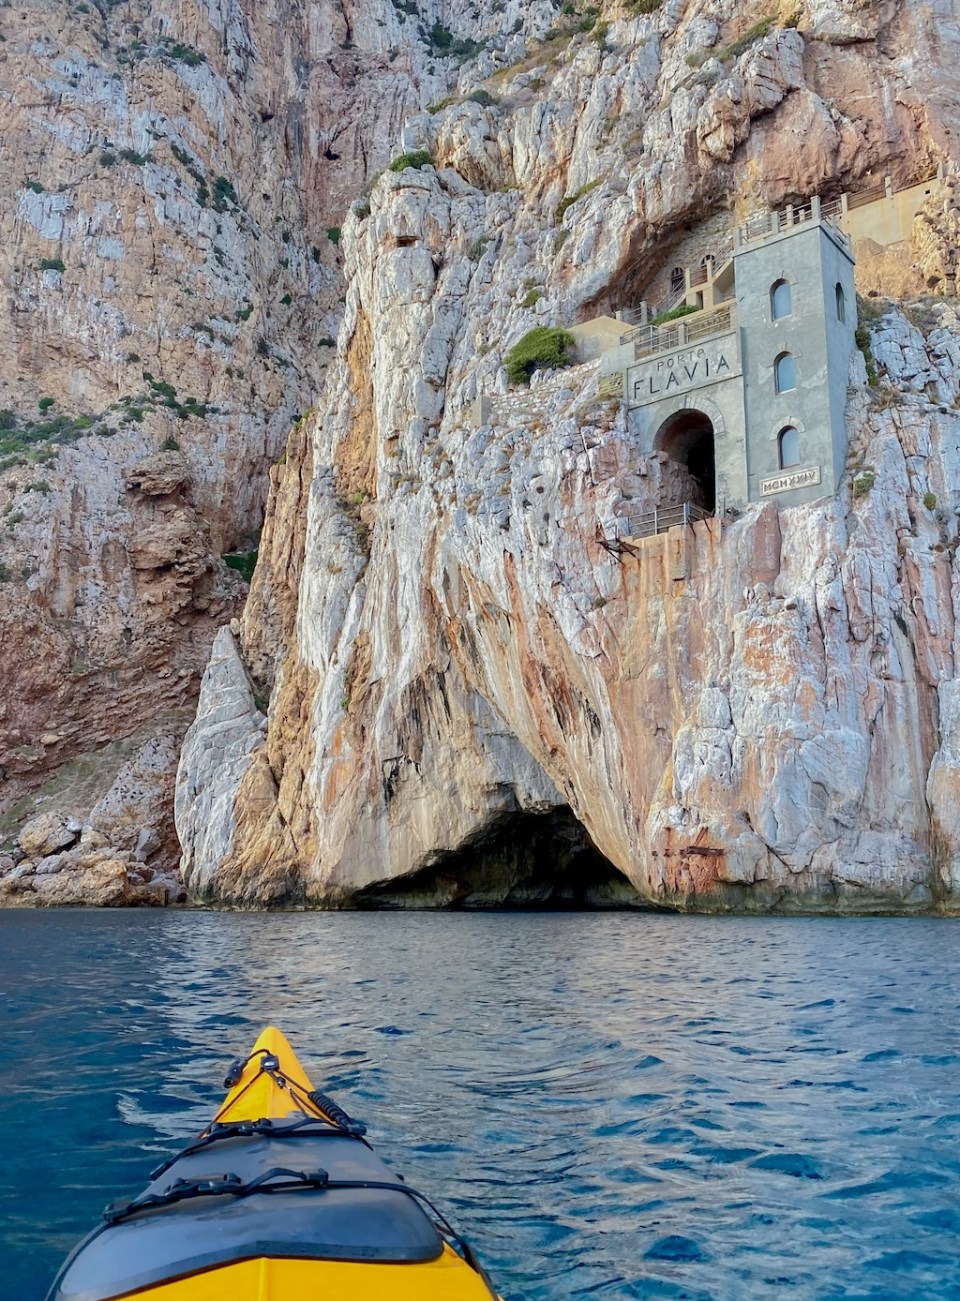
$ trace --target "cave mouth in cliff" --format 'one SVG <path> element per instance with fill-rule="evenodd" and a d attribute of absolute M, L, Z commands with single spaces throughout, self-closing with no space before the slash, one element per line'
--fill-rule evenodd
<path fill-rule="evenodd" d="M 488 909 L 565 911 L 649 907 L 625 876 L 596 850 L 584 829 L 567 807 L 543 813 L 515 813 L 499 816 L 470 839 L 461 849 L 439 855 L 431 864 L 410 875 L 369 886 L 353 900 L 360 909 Z"/>
<path fill-rule="evenodd" d="M 654 439 L 654 449 L 665 453 L 672 460 L 686 468 L 696 485 L 696 496 L 693 503 L 712 513 L 716 505 L 716 491 L 714 427 L 709 417 L 697 409 L 685 408 L 669 417 L 661 426 Z"/>

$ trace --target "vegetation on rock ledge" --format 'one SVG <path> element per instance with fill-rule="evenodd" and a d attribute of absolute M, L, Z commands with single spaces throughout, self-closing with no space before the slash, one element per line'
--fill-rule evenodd
<path fill-rule="evenodd" d="M 698 306 L 684 303 L 677 306 L 672 309 L 657 314 L 653 319 L 652 324 L 658 326 L 694 313 L 701 310 Z"/>
<path fill-rule="evenodd" d="M 538 326 L 527 332 L 505 355 L 505 364 L 510 382 L 515 384 L 528 383 L 534 371 L 538 369 L 559 369 L 572 363 L 571 351 L 575 342 L 573 336 L 566 330 L 556 327 Z"/>
<path fill-rule="evenodd" d="M 408 168 L 419 169 L 426 166 L 433 165 L 434 159 L 428 150 L 417 150 L 400 155 L 389 164 L 389 171 L 400 172 Z"/>
<path fill-rule="evenodd" d="M 39 421 L 24 420 L 8 407 L 0 411 L 0 472 L 27 463 L 45 464 L 55 457 L 55 445 L 71 443 L 89 434 L 113 434 L 115 430 L 106 426 L 97 426 L 92 418 L 85 416 L 73 417 L 61 415 Z M 49 408 L 42 408 L 45 415 Z"/>
<path fill-rule="evenodd" d="M 560 224 L 567 210 L 587 194 L 602 184 L 604 178 L 600 177 L 588 182 L 579 188 L 576 192 L 561 199 L 556 211 L 555 220 L 556 224 Z"/>
<path fill-rule="evenodd" d="M 258 559 L 258 548 L 244 553 L 228 553 L 222 557 L 226 565 L 237 572 L 244 581 L 249 584 L 252 580 L 253 573 Z"/>

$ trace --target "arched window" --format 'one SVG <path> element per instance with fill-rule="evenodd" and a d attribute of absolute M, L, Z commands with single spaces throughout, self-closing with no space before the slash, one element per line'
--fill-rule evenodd
<path fill-rule="evenodd" d="M 788 469 L 800 464 L 800 442 L 798 430 L 792 426 L 782 428 L 778 436 L 778 443 L 779 465 L 781 469 Z"/>
<path fill-rule="evenodd" d="M 671 271 L 670 279 L 671 291 L 675 292 L 683 288 L 685 284 L 685 274 L 682 267 L 676 266 Z"/>
<path fill-rule="evenodd" d="M 786 280 L 780 279 L 771 288 L 770 294 L 772 319 L 776 320 L 792 315 L 792 296 L 791 285 Z"/>
<path fill-rule="evenodd" d="M 795 360 L 792 354 L 784 352 L 777 357 L 774 364 L 775 390 L 779 394 L 796 388 L 796 371 Z"/>
<path fill-rule="evenodd" d="M 836 309 L 837 319 L 841 322 L 845 322 L 846 316 L 845 306 L 846 307 L 844 290 L 839 282 L 835 285 Z"/>

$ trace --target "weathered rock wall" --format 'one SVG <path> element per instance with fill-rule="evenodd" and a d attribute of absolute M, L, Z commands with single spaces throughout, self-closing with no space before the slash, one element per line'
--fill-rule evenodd
<path fill-rule="evenodd" d="M 391 506 L 389 528 L 408 542 L 430 522 L 415 569 L 398 558 L 363 593 L 367 620 L 332 621 L 321 644 L 312 618 L 312 667 L 318 678 L 307 778 L 299 796 L 323 831 L 299 869 L 293 896 L 338 903 L 372 883 L 421 869 L 511 810 L 571 807 L 599 850 L 648 898 L 684 905 L 866 908 L 954 906 L 958 842 L 953 811 L 958 768 L 950 709 L 957 651 L 955 573 L 958 418 L 916 394 L 885 407 L 858 395 L 851 408 L 852 470 L 843 500 L 781 512 L 771 505 L 753 509 L 738 522 L 697 525 L 680 577 L 667 539 L 648 540 L 618 558 L 595 542 L 595 526 L 612 535 L 626 492 L 634 505 L 661 467 L 638 462 L 625 433 L 613 427 L 600 445 L 615 473 L 594 486 L 573 410 L 590 397 L 591 376 L 578 375 L 535 391 L 523 425 L 514 416 L 488 430 L 463 432 L 451 458 L 508 485 L 504 495 L 460 510 L 477 480 L 458 473 Z M 188 857 L 191 888 L 216 891 L 220 872 L 245 852 L 235 841 L 229 855 Z M 300 762 L 296 737 L 283 762 Z M 189 808 L 180 828 L 191 848 Z M 243 899 L 258 899 L 255 874 Z M 195 734 L 207 730 L 203 702 Z M 501 466 L 504 436 L 513 444 Z"/>
<path fill-rule="evenodd" d="M 619 411 L 598 399 L 594 369 L 573 370 L 500 402 L 489 425 L 472 430 L 467 406 L 479 392 L 505 392 L 502 351 L 534 323 L 568 323 L 598 307 L 626 305 L 653 280 L 691 224 L 721 208 L 778 202 L 831 186 L 850 188 L 871 169 L 909 179 L 947 142 L 956 110 L 942 104 L 942 85 L 956 76 L 935 21 L 906 8 L 817 5 L 737 47 L 735 42 L 760 15 L 670 3 L 639 19 L 610 8 L 605 32 L 554 39 L 501 73 L 481 55 L 460 74 L 465 93 L 483 68 L 496 103 L 469 97 L 409 124 L 409 140 L 431 150 L 439 167 L 387 175 L 343 228 L 348 292 L 334 378 L 313 427 L 313 469 L 301 557 L 275 583 L 270 569 L 255 586 L 238 644 L 261 684 L 276 678 L 264 741 L 253 709 L 234 749 L 248 761 L 233 789 L 229 850 L 206 851 L 198 791 L 217 779 L 218 761 L 203 760 L 207 716 L 216 720 L 220 693 L 211 675 L 181 768 L 178 816 L 187 885 L 198 894 L 241 902 L 348 902 L 373 884 L 419 873 L 523 811 L 571 808 L 597 848 L 648 899 L 683 906 L 890 908 L 955 907 L 958 834 L 948 797 L 957 782 L 955 719 L 958 466 L 957 318 L 952 305 L 929 307 L 923 333 L 892 311 L 874 325 L 882 385 L 871 389 L 859 357 L 851 375 L 849 474 L 837 499 L 778 513 L 772 505 L 696 528 L 679 558 L 660 540 L 618 557 L 598 542 L 621 530 L 626 508 L 653 503 L 666 467 L 638 457 Z M 282 604 L 289 614 L 266 638 L 258 612 Z M 291 495 L 278 484 L 272 509 L 289 512 Z M 295 624 L 291 627 L 291 573 L 298 574 Z"/>
<path fill-rule="evenodd" d="M 390 4 L 342 4 L 335 0 L 126 0 L 121 4 L 27 0 L 0 9 L 0 283 L 0 629 L 5 667 L 0 682 L 0 820 L 4 840 L 33 809 L 30 798 L 83 822 L 111 782 L 109 761 L 100 792 L 58 779 L 67 766 L 138 734 L 147 720 L 193 707 L 215 630 L 241 609 L 246 588 L 220 561 L 224 552 L 255 547 L 272 466 L 293 424 L 321 392 L 342 308 L 337 237 L 347 203 L 397 151 L 402 121 L 445 92 L 456 64 L 443 51 L 433 54 L 423 26 L 441 18 L 439 6 L 425 6 L 423 20 Z M 165 867 L 177 858 L 166 796 L 146 822 L 164 819 Z"/>
<path fill-rule="evenodd" d="M 668 264 L 672 249 L 695 245 L 700 222 L 890 175 L 908 179 L 951 156 L 959 67 L 946 3 L 924 7 L 818 1 L 772 13 L 719 0 L 667 0 L 650 14 L 608 2 L 594 26 L 546 1 L 132 0 L 119 5 L 34 1 L 0 10 L 0 810 L 9 828 L 59 796 L 54 775 L 121 744 L 155 773 L 150 746 L 181 735 L 216 630 L 239 613 L 244 589 L 219 556 L 251 545 L 269 481 L 262 562 L 240 631 L 221 635 L 181 769 L 178 816 L 191 885 L 228 899 L 345 901 L 360 888 L 443 861 L 506 819 L 569 806 L 599 848 L 649 896 L 828 900 L 844 869 L 863 874 L 868 830 L 887 855 L 862 900 L 937 900 L 951 874 L 957 831 L 942 802 L 957 769 L 949 721 L 954 636 L 943 568 L 952 577 L 954 321 L 922 320 L 926 339 L 886 317 L 876 353 L 892 383 L 884 408 L 851 402 L 852 476 L 874 486 L 774 526 L 765 513 L 699 540 L 681 587 L 654 581 L 655 556 L 640 560 L 636 574 L 595 543 L 624 501 L 649 502 L 667 469 L 639 460 L 586 372 L 501 407 L 497 425 L 471 432 L 465 412 L 479 392 L 504 391 L 504 347 L 532 327 L 632 304 Z M 772 683 L 765 706 L 797 730 L 781 754 L 737 711 L 742 610 L 724 573 L 757 593 L 772 657 L 832 685 L 815 594 L 772 534 L 886 588 L 877 634 L 855 604 L 837 614 L 851 674 L 876 694 L 892 661 L 897 724 L 825 704 L 786 707 Z M 164 874 L 174 855 L 161 781 L 152 812 L 112 761 L 57 809 Z M 869 753 L 861 807 L 819 789 L 804 726 Z M 909 276 L 947 291 L 955 279 L 952 202 L 919 221 Z M 712 728 L 731 750 L 729 775 L 707 787 L 686 756 Z M 911 757 L 895 834 L 882 801 L 886 744 Z M 387 174 L 340 223 L 362 185 L 400 149 L 427 149 L 439 167 Z M 793 789 L 817 831 L 801 839 L 795 861 L 775 828 L 792 825 L 779 791 Z M 631 667 L 636 638 L 657 645 L 662 672 Z M 927 557 L 925 493 L 937 503 L 939 548 Z M 92 807 L 111 784 L 109 834 L 94 827 Z M 128 842 L 131 819 L 158 831 L 151 849 Z M 897 525 L 894 566 L 879 540 L 861 556 L 862 532 L 882 540 Z M 70 872 L 56 890 L 17 887 L 15 895 L 74 896 Z M 764 605 L 803 588 L 789 620 Z M 128 900 L 133 857 L 106 893 Z M 693 591 L 716 631 L 682 612 Z M 893 429 L 906 471 L 881 439 Z"/>

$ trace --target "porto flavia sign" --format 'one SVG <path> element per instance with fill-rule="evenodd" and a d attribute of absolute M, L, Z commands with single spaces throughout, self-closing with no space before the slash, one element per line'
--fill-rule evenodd
<path fill-rule="evenodd" d="M 641 404 L 730 378 L 739 372 L 739 361 L 729 339 L 715 346 L 705 345 L 681 350 L 646 362 L 630 369 L 629 381 L 631 398 L 634 403 Z"/>

